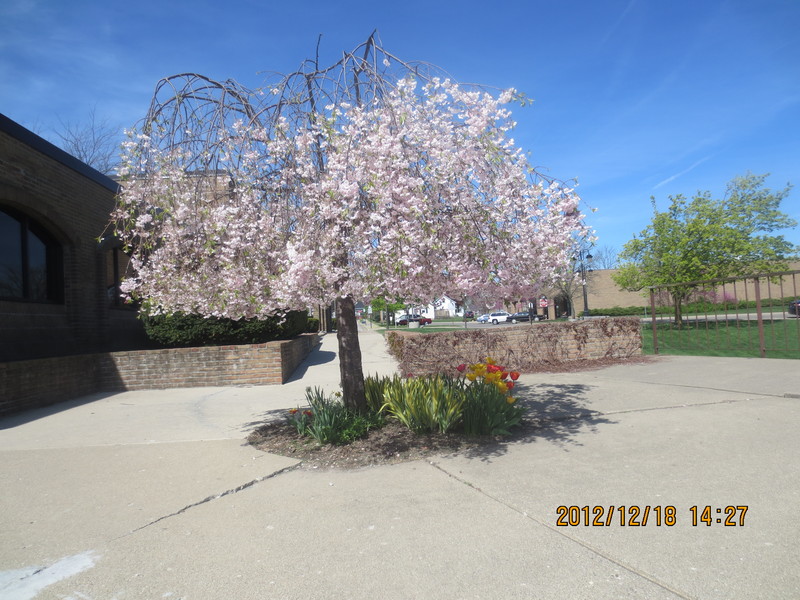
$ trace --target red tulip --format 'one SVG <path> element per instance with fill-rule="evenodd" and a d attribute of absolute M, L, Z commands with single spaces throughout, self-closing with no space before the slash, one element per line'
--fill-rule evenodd
<path fill-rule="evenodd" d="M 511 381 L 505 383 L 507 389 L 509 390 L 513 389 L 515 384 L 513 383 L 515 382 Z"/>
<path fill-rule="evenodd" d="M 462 373 L 466 370 L 467 366 L 466 364 L 461 364 L 456 367 L 458 371 Z"/>
<path fill-rule="evenodd" d="M 515 381 L 520 377 L 520 373 L 518 372 L 511 372 L 510 375 L 511 379 Z"/>

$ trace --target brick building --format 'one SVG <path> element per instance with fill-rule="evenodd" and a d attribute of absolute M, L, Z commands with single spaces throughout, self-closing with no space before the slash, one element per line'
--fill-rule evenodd
<path fill-rule="evenodd" d="M 616 307 L 649 306 L 649 294 L 646 290 L 639 292 L 632 292 L 620 289 L 613 281 L 612 276 L 617 271 L 614 269 L 605 269 L 589 272 L 587 279 L 587 300 L 589 309 L 606 309 Z M 736 295 L 739 300 L 753 300 L 755 296 L 752 281 L 739 284 Z M 582 290 L 581 286 L 576 286 L 573 298 L 574 306 L 577 313 L 581 315 L 583 308 L 583 301 Z M 781 295 L 777 289 L 765 290 L 761 292 L 762 296 L 779 297 Z M 800 261 L 789 261 L 789 271 L 800 271 Z M 567 303 L 566 299 L 558 299 L 561 312 L 565 314 Z M 785 291 L 785 295 L 794 295 L 795 287 L 787 283 Z"/>
<path fill-rule="evenodd" d="M 146 340 L 135 313 L 121 304 L 116 291 L 125 257 L 118 248 L 98 243 L 108 223 L 118 185 L 113 181 L 0 113 L 0 362 L 141 347 Z"/>

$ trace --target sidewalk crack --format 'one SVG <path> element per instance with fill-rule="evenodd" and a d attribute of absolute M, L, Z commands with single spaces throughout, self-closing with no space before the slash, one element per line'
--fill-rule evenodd
<path fill-rule="evenodd" d="M 163 516 L 137 528 L 115 539 L 120 539 L 138 532 L 167 519 L 180 515 L 191 509 L 204 504 L 244 490 L 262 482 L 273 478 L 296 469 L 303 463 L 298 461 L 298 463 L 278 470 L 268 475 L 254 479 L 234 488 L 207 497 L 197 502 L 188 505 L 172 513 Z"/>

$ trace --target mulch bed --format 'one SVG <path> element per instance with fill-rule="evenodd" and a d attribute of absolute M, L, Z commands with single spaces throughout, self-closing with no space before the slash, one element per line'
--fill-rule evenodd
<path fill-rule="evenodd" d="M 491 453 L 500 446 L 534 435 L 537 429 L 546 424 L 540 421 L 524 419 L 521 424 L 513 429 L 511 436 L 499 437 L 469 437 L 458 433 L 419 435 L 413 433 L 397 421 L 389 420 L 384 427 L 370 431 L 367 437 L 345 445 L 319 445 L 311 438 L 300 436 L 294 427 L 284 420 L 278 419 L 261 425 L 248 438 L 248 442 L 262 451 L 302 460 L 301 469 L 352 469 L 424 459 L 450 454 L 475 453 L 482 454 Z M 576 361 L 548 367 L 541 372 L 573 372 L 599 369 L 620 364 L 639 364 L 652 361 L 655 357 L 638 357 L 625 359 L 606 359 L 587 361 Z"/>

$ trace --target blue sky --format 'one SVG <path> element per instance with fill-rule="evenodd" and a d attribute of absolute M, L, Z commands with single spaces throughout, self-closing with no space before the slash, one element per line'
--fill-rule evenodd
<path fill-rule="evenodd" d="M 533 0 L 492 3 L 472 1 L 343 2 L 308 0 L 302 2 L 242 0 L 217 1 L 3 0 L 0 4 L 0 112 L 52 141 L 61 122 L 87 122 L 91 110 L 118 128 L 130 127 L 145 114 L 155 83 L 163 76 L 190 71 L 221 79 L 232 78 L 251 88 L 261 85 L 263 71 L 291 71 L 314 52 L 318 35 L 322 34 L 321 61 L 325 65 L 363 41 L 377 28 L 384 47 L 402 59 L 427 61 L 445 69 L 458 81 L 517 88 L 535 101 L 530 106 L 515 109 L 516 140 L 546 173 L 560 179 L 577 178 L 584 202 L 598 211 L 588 218 L 599 237 L 598 245 L 618 249 L 651 221 L 651 195 L 665 209 L 669 195 L 709 190 L 719 198 L 730 178 L 747 172 L 772 174 L 767 183 L 775 190 L 800 178 L 800 0 Z M 800 222 L 800 188 L 783 203 L 783 210 Z M 783 232 L 794 244 L 800 244 L 800 228 Z"/>

